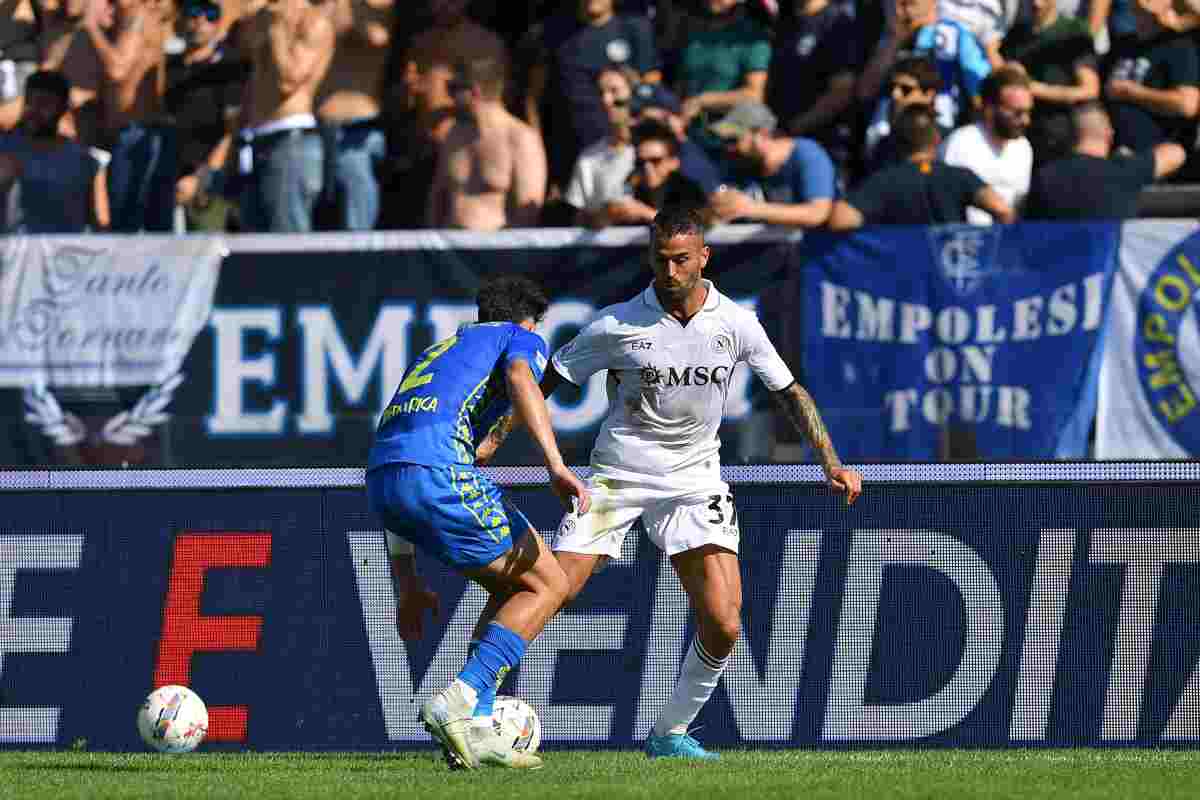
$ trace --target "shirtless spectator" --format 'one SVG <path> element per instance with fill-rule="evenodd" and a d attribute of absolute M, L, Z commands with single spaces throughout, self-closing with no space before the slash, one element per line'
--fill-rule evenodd
<path fill-rule="evenodd" d="M 84 26 L 85 12 L 93 0 L 53 0 L 43 3 L 41 39 L 42 69 L 61 72 L 70 84 L 70 107 L 60 122 L 60 134 L 92 146 L 101 144 L 103 123 L 100 114 L 99 91 L 104 69 L 99 56 Z M 113 0 L 102 0 L 97 11 L 100 28 L 110 32 L 114 23 L 115 8 Z"/>
<path fill-rule="evenodd" d="M 244 230 L 263 232 L 308 232 L 312 230 L 313 210 L 323 185 L 323 146 L 314 111 L 314 96 L 330 64 L 336 36 L 329 6 L 302 0 L 268 0 L 248 24 L 247 43 L 251 54 L 252 72 L 243 109 L 245 125 L 227 163 L 232 162 L 239 175 L 240 222 Z"/>
<path fill-rule="evenodd" d="M 460 119 L 441 148 L 438 167 L 430 195 L 427 221 L 428 227 L 488 230 L 537 225 L 544 200 L 547 170 L 545 149 L 537 131 L 508 112 L 502 103 L 507 65 L 491 57 L 468 58 L 460 63 L 452 84 Z"/>
<path fill-rule="evenodd" d="M 380 212 L 380 190 L 376 169 L 386 152 L 385 135 L 379 119 L 394 0 L 333 0 L 337 43 L 328 72 L 318 91 L 318 116 L 327 133 L 325 144 L 335 148 L 334 165 L 339 229 L 355 231 L 372 230 L 375 226 Z"/>
<path fill-rule="evenodd" d="M 113 232 L 172 231 L 178 157 L 176 132 L 165 116 L 164 97 L 166 74 L 164 42 L 170 34 L 172 9 L 168 0 L 118 0 L 113 39 L 103 27 L 107 13 L 106 0 L 90 0 L 83 25 L 104 69 L 100 95 L 105 124 L 112 146 L 108 175 L 108 189 Z"/>

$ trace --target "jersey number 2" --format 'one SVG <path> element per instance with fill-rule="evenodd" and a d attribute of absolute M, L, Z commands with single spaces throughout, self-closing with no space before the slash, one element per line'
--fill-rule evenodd
<path fill-rule="evenodd" d="M 458 337 L 454 336 L 434 345 L 424 352 L 422 359 L 408 372 L 399 388 L 398 393 L 403 394 L 411 390 L 427 384 L 433 380 L 434 374 L 425 372 L 431 363 L 442 355 L 456 343 Z"/>

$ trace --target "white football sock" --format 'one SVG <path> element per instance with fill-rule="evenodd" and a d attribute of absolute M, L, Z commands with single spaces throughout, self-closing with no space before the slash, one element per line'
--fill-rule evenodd
<path fill-rule="evenodd" d="M 729 659 L 718 660 L 710 656 L 696 636 L 683 662 L 671 699 L 661 713 L 653 729 L 653 734 L 660 737 L 669 734 L 686 734 L 688 727 L 711 696 L 719 681 Z"/>
<path fill-rule="evenodd" d="M 457 677 L 452 683 L 452 685 L 457 685 L 464 698 L 469 704 L 473 708 L 478 704 L 478 693 L 474 688 Z"/>

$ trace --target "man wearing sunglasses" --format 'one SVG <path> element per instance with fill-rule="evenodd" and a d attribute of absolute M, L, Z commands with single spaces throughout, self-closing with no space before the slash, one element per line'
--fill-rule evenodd
<path fill-rule="evenodd" d="M 887 30 L 864 69 L 858 83 L 857 94 L 861 101 L 876 104 L 876 119 L 879 105 L 888 102 L 889 98 L 881 93 L 886 80 L 899 60 L 911 55 L 922 55 L 934 60 L 943 82 L 934 106 L 941 128 L 954 128 L 973 106 L 981 82 L 991 71 L 988 54 L 973 33 L 966 26 L 941 14 L 937 0 L 883 0 L 894 8 Z"/>
<path fill-rule="evenodd" d="M 935 63 L 926 56 L 913 56 L 899 60 L 893 69 L 886 91 L 886 99 L 878 105 L 874 117 L 867 128 L 865 140 L 865 174 L 870 175 L 882 168 L 904 160 L 897 150 L 893 132 L 896 121 L 905 109 L 917 106 L 933 109 L 937 95 L 943 86 L 943 81 Z M 941 132 L 943 139 L 950 129 L 942 128 Z"/>
<path fill-rule="evenodd" d="M 634 127 L 633 134 L 635 155 L 633 172 L 629 179 L 634 191 L 629 201 L 630 212 L 624 221 L 628 224 L 651 223 L 660 210 L 667 207 L 691 208 L 706 214 L 707 198 L 702 187 L 681 172 L 680 144 L 671 128 L 662 122 L 648 118 Z"/>
<path fill-rule="evenodd" d="M 176 184 L 176 202 L 186 211 L 188 230 L 224 230 L 229 207 L 226 201 L 209 193 L 211 174 L 222 167 L 229 148 L 229 136 L 235 127 L 247 70 L 235 48 L 229 47 L 223 31 L 221 6 L 214 0 L 189 0 L 182 9 L 186 47 L 184 51 L 168 59 L 168 86 L 165 103 L 179 130 L 181 175 Z"/>

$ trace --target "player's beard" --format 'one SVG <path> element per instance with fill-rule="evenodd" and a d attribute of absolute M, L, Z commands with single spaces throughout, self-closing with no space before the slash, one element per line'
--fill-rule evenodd
<path fill-rule="evenodd" d="M 664 285 L 657 280 L 655 284 L 660 293 L 675 302 L 681 303 L 687 299 L 700 283 L 700 276 L 698 275 L 686 282 L 679 282 L 669 285 Z"/>

